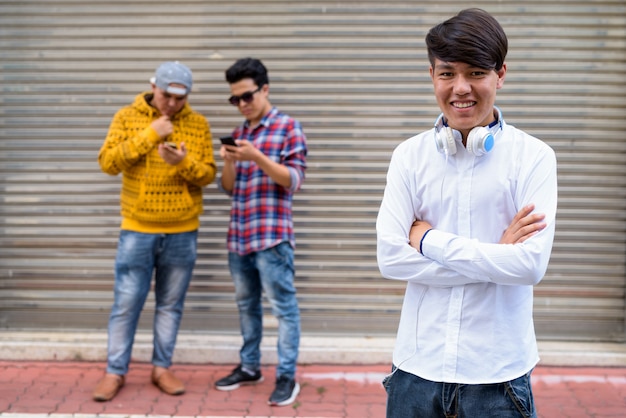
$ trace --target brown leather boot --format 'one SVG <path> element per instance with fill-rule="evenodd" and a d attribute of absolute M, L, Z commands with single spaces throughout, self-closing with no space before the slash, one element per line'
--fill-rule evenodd
<path fill-rule="evenodd" d="M 180 395 L 184 393 L 185 389 L 184 385 L 172 372 L 167 369 L 155 367 L 152 372 L 151 379 L 152 383 L 158 387 L 162 391 L 170 395 Z"/>
<path fill-rule="evenodd" d="M 119 375 L 108 373 L 100 380 L 97 386 L 93 393 L 93 399 L 97 401 L 108 401 L 114 398 L 125 382 L 125 378 L 123 375 Z"/>

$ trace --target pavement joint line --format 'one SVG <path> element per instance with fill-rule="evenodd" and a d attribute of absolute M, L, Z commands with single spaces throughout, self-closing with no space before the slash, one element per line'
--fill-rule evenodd
<path fill-rule="evenodd" d="M 332 372 L 324 373 L 306 372 L 302 374 L 302 379 L 317 380 L 332 380 L 336 381 L 341 380 L 352 382 L 367 384 L 377 383 L 381 383 L 384 377 L 388 375 L 388 373 L 367 372 L 360 373 L 354 372 Z"/>
<path fill-rule="evenodd" d="M 617 386 L 626 385 L 626 377 L 599 375 L 578 375 L 547 373 L 534 373 L 531 378 L 533 383 L 542 382 L 546 384 L 575 383 L 599 383 L 604 384 L 609 383 Z M 388 373 L 372 372 L 365 372 L 361 373 L 355 372 L 328 372 L 324 373 L 308 372 L 302 373 L 302 379 L 315 380 L 345 380 L 351 382 L 366 384 L 380 383 Z"/>
<path fill-rule="evenodd" d="M 609 383 L 617 386 L 626 385 L 626 377 L 591 375 L 569 375 L 547 374 L 532 374 L 531 379 L 533 383 L 540 382 L 550 385 L 550 384 L 571 383 L 585 384 L 586 383 L 597 383 L 604 384 Z"/>

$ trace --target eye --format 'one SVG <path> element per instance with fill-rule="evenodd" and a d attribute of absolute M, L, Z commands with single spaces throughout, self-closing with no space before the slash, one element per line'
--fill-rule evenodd
<path fill-rule="evenodd" d="M 471 74 L 472 77 L 484 77 L 487 73 L 486 71 L 482 70 L 475 70 L 477 71 L 472 71 Z"/>

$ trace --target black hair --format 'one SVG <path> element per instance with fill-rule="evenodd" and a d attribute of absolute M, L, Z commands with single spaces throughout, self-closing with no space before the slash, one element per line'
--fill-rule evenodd
<path fill-rule="evenodd" d="M 508 41 L 504 30 L 494 17 L 482 9 L 472 8 L 463 10 L 453 17 L 431 28 L 425 38 L 430 64 L 434 67 L 436 59 L 446 62 L 462 62 L 478 68 L 494 70 L 498 71 L 502 68 L 508 49 Z"/>
<path fill-rule="evenodd" d="M 269 79 L 266 67 L 263 64 L 259 59 L 247 57 L 248 58 L 242 58 L 238 60 L 225 71 L 226 81 L 230 84 L 232 84 L 247 78 L 252 79 L 259 88 L 266 84 L 269 84 Z"/>

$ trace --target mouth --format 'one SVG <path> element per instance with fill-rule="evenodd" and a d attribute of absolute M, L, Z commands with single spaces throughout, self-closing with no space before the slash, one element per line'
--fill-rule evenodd
<path fill-rule="evenodd" d="M 451 103 L 453 107 L 457 108 L 458 109 L 464 109 L 472 107 L 476 105 L 477 104 L 475 101 L 471 101 L 469 102 L 455 102 Z"/>

